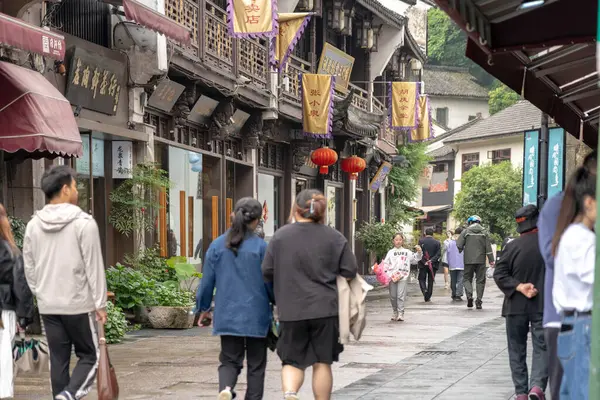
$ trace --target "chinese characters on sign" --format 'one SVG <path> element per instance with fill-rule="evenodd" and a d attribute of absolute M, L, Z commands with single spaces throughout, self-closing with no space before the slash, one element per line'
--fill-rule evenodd
<path fill-rule="evenodd" d="M 331 75 L 336 77 L 336 89 L 343 92 L 347 91 L 348 86 L 355 59 L 347 54 L 328 43 L 325 43 L 321 56 L 317 72 L 318 74 Z"/>
<path fill-rule="evenodd" d="M 523 205 L 533 204 L 537 206 L 538 202 L 538 163 L 539 141 L 539 131 L 527 131 L 525 134 L 524 157 L 523 190 Z"/>
<path fill-rule="evenodd" d="M 331 137 L 330 127 L 331 128 L 330 120 L 333 106 L 333 85 L 335 85 L 335 78 L 330 75 L 308 74 L 301 75 L 302 94 L 303 118 L 303 130 L 305 134 L 318 137 Z"/>
<path fill-rule="evenodd" d="M 392 165 L 388 162 L 383 162 L 379 168 L 376 174 L 373 178 L 369 184 L 369 188 L 373 193 L 380 189 L 381 186 L 385 180 L 392 168 Z"/>
<path fill-rule="evenodd" d="M 66 97 L 72 104 L 113 116 L 117 113 L 121 91 L 124 84 L 125 72 L 124 63 L 96 54 L 92 54 L 80 48 L 70 50 L 71 54 L 68 79 L 66 91 Z"/>
<path fill-rule="evenodd" d="M 112 141 L 112 171 L 113 179 L 128 179 L 132 178 L 133 160 L 133 144 L 129 141 Z"/>
<path fill-rule="evenodd" d="M 153 92 L 148 101 L 148 105 L 169 113 L 185 89 L 185 86 L 169 80 L 163 80 L 158 85 L 155 91 Z"/>
<path fill-rule="evenodd" d="M 42 47 L 43 53 L 51 54 L 56 56 L 60 56 L 63 52 L 65 44 L 63 40 L 56 38 L 43 35 L 42 34 Z"/>
<path fill-rule="evenodd" d="M 415 82 L 390 82 L 390 87 L 391 95 L 389 99 L 390 119 L 390 127 L 393 129 L 417 129 L 418 125 L 419 101 L 419 84 Z M 428 113 L 426 107 L 423 112 Z M 428 101 L 424 100 L 425 104 Z"/>
<path fill-rule="evenodd" d="M 287 61 L 287 59 L 294 48 L 297 42 L 295 39 L 300 37 L 308 24 L 312 14 L 308 13 L 283 13 L 278 14 L 279 28 L 279 32 L 275 40 L 275 50 L 272 55 L 277 63 L 278 61 L 280 72 Z"/>
<path fill-rule="evenodd" d="M 255 37 L 259 36 L 272 37 L 277 34 L 277 25 L 276 20 L 277 14 L 274 14 L 274 0 L 228 0 L 228 4 L 227 8 L 230 34 L 235 37 Z"/>
<path fill-rule="evenodd" d="M 548 149 L 549 153 L 548 160 L 548 178 L 547 195 L 549 199 L 563 190 L 564 182 L 564 164 L 565 142 L 565 136 L 564 129 L 560 128 L 551 128 L 549 131 L 549 144 Z"/>
<path fill-rule="evenodd" d="M 92 175 L 95 177 L 104 177 L 104 141 L 100 139 L 92 138 Z M 77 173 L 88 177 L 90 173 L 90 147 L 89 134 L 81 134 L 82 145 L 83 153 L 82 157 L 77 158 L 75 163 Z"/>

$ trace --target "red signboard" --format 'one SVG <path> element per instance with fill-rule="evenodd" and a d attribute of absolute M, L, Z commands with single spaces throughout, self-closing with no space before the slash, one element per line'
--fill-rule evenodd
<path fill-rule="evenodd" d="M 0 44 L 6 45 L 60 60 L 64 59 L 66 48 L 65 40 L 63 36 L 45 29 L 29 24 L 22 20 L 0 13 Z"/>

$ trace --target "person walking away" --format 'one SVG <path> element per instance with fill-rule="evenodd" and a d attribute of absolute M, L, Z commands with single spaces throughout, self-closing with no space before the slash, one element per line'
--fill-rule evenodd
<path fill-rule="evenodd" d="M 245 357 L 247 364 L 247 381 L 246 400 L 258 400 L 263 399 L 265 373 L 267 361 L 267 335 L 272 323 L 271 303 L 272 293 L 263 280 L 261 268 L 267 246 L 264 240 L 256 235 L 255 231 L 262 215 L 262 205 L 256 200 L 246 196 L 236 203 L 231 228 L 211 243 L 206 254 L 197 307 L 202 312 L 200 322 L 210 317 L 210 310 L 215 287 L 216 291 L 213 334 L 219 336 L 221 340 L 220 365 L 218 369 L 219 383 L 219 400 L 230 400 L 236 396 L 234 391 Z"/>
<path fill-rule="evenodd" d="M 277 230 L 269 243 L 262 268 L 264 279 L 273 283 L 280 324 L 280 333 L 276 351 L 282 361 L 282 382 L 284 397 L 289 400 L 299 399 L 297 394 L 303 384 L 306 368 L 312 366 L 312 384 L 314 399 L 319 400 L 328 400 L 331 396 L 333 381 L 331 365 L 338 360 L 344 346 L 339 343 L 339 319 L 337 286 L 336 282 L 338 275 L 352 281 L 357 273 L 356 259 L 345 237 L 336 230 L 324 225 L 327 208 L 327 200 L 319 190 L 307 189 L 297 195 L 293 210 L 295 222 Z"/>
<path fill-rule="evenodd" d="M 464 290 L 463 280 L 464 270 L 463 254 L 459 252 L 456 244 L 456 240 L 461 233 L 463 229 L 459 226 L 455 231 L 452 239 L 447 243 L 447 256 L 451 282 L 451 298 L 455 301 L 462 301 L 462 298 Z"/>
<path fill-rule="evenodd" d="M 15 242 L 8 217 L 4 206 L 0 203 L 0 399 L 13 398 L 14 394 L 13 369 L 13 344 L 17 325 L 23 330 L 33 319 L 33 297 L 26 281 L 21 253 Z"/>
<path fill-rule="evenodd" d="M 563 372 L 562 366 L 557 355 L 557 340 L 561 326 L 561 318 L 556 309 L 553 303 L 554 269 L 555 260 L 552 251 L 552 242 L 560 212 L 564 194 L 565 193 L 561 192 L 546 201 L 540 213 L 538 224 L 540 249 L 546 266 L 544 289 L 544 324 L 545 338 L 548 349 L 548 359 L 549 381 L 550 391 L 552 400 L 560 400 L 560 389 L 562 380 Z M 597 160 L 597 152 L 593 151 L 584 158 L 583 164 L 587 169 L 595 173 Z"/>
<path fill-rule="evenodd" d="M 488 233 L 481 224 L 481 218 L 477 216 L 470 216 L 467 221 L 468 227 L 461 233 L 456 242 L 459 251 L 463 253 L 464 261 L 464 283 L 467 299 L 467 308 L 473 308 L 473 278 L 476 277 L 476 295 L 477 293 L 476 306 L 477 309 L 482 309 L 482 301 L 484 293 L 486 281 L 486 256 L 492 268 L 494 265 L 494 258 Z"/>
<path fill-rule="evenodd" d="M 509 361 L 517 400 L 543 400 L 548 380 L 548 370 L 547 347 L 544 339 L 543 322 L 543 297 L 545 268 L 538 242 L 538 232 L 537 228 L 538 210 L 535 205 L 528 205 L 516 211 L 517 231 L 520 235 L 504 247 L 502 254 L 495 268 L 493 277 L 498 287 L 505 295 L 502 313 L 506 320 L 506 326 Z M 527 365 L 527 344 L 529 331 L 531 332 L 533 351 L 530 383 Z"/>
<path fill-rule="evenodd" d="M 563 376 L 560 396 L 562 400 L 568 399 L 587 400 L 589 395 L 589 384 L 591 341 L 593 296 L 595 265 L 596 243 L 594 228 L 596 218 L 596 173 L 584 166 L 577 169 L 566 188 L 552 244 L 553 254 L 555 258 L 555 269 L 553 293 L 553 303 L 562 318 L 561 330 L 557 340 L 557 353 L 563 368 Z"/>
<path fill-rule="evenodd" d="M 49 202 L 44 208 L 36 213 L 26 227 L 23 252 L 26 279 L 31 290 L 36 297 L 39 310 L 45 327 L 50 356 L 52 392 L 56 400 L 68 400 L 84 398 L 91 389 L 96 375 L 99 354 L 96 321 L 105 324 L 107 318 L 106 311 L 107 287 L 98 227 L 93 217 L 83 211 L 77 206 L 78 196 L 75 171 L 66 166 L 56 166 L 44 172 L 41 181 L 41 187 Z M 69 373 L 71 354 L 73 345 L 79 359 L 70 377 Z"/>
<path fill-rule="evenodd" d="M 419 263 L 419 273 L 418 278 L 421 291 L 424 297 L 424 302 L 430 302 L 433 292 L 433 288 L 435 276 L 438 270 L 441 254 L 441 247 L 440 242 L 433 238 L 433 228 L 427 228 L 425 237 L 420 239 L 418 245 L 422 248 L 423 256 Z"/>
<path fill-rule="evenodd" d="M 447 255 L 447 250 L 449 242 L 452 240 L 453 234 L 452 230 L 447 232 L 447 237 L 444 241 L 442 245 L 442 249 L 441 264 L 443 268 L 444 276 L 445 288 L 447 291 L 450 287 L 449 270 Z"/>
<path fill-rule="evenodd" d="M 404 321 L 405 301 L 407 293 L 407 283 L 411 264 L 416 264 L 421 260 L 423 253 L 420 247 L 416 245 L 416 253 L 402 247 L 405 239 L 403 233 L 396 233 L 393 238 L 394 249 L 389 250 L 383 262 L 390 266 L 389 270 L 391 277 L 391 281 L 389 284 L 390 298 L 393 311 L 391 321 Z"/>

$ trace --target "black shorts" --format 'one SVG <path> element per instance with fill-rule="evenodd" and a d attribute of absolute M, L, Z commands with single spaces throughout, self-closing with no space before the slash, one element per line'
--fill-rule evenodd
<path fill-rule="evenodd" d="M 279 338 L 277 344 L 277 352 L 281 360 L 283 365 L 290 365 L 300 369 L 304 369 L 316 363 L 331 364 L 339 360 L 339 354 L 344 350 L 343 345 L 339 343 L 339 318 L 337 316 L 317 319 L 294 321 L 280 322 L 280 329 Z"/>

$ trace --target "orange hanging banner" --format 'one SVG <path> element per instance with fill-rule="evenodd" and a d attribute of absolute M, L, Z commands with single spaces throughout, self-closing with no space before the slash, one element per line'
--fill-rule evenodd
<path fill-rule="evenodd" d="M 330 138 L 331 134 L 333 118 L 333 103 L 335 84 L 335 77 L 331 75 L 311 74 L 301 74 L 301 81 L 302 100 L 303 116 L 303 130 L 306 135 L 318 138 Z"/>
<path fill-rule="evenodd" d="M 390 124 L 391 129 L 399 130 L 416 129 L 418 125 L 419 111 L 419 102 L 420 84 L 417 82 L 390 82 L 388 89 L 388 104 Z"/>
<path fill-rule="evenodd" d="M 419 97 L 419 114 L 418 127 L 410 132 L 410 140 L 414 142 L 427 140 L 431 138 L 433 134 L 432 131 L 432 122 L 430 106 L 428 96 L 423 95 Z"/>

